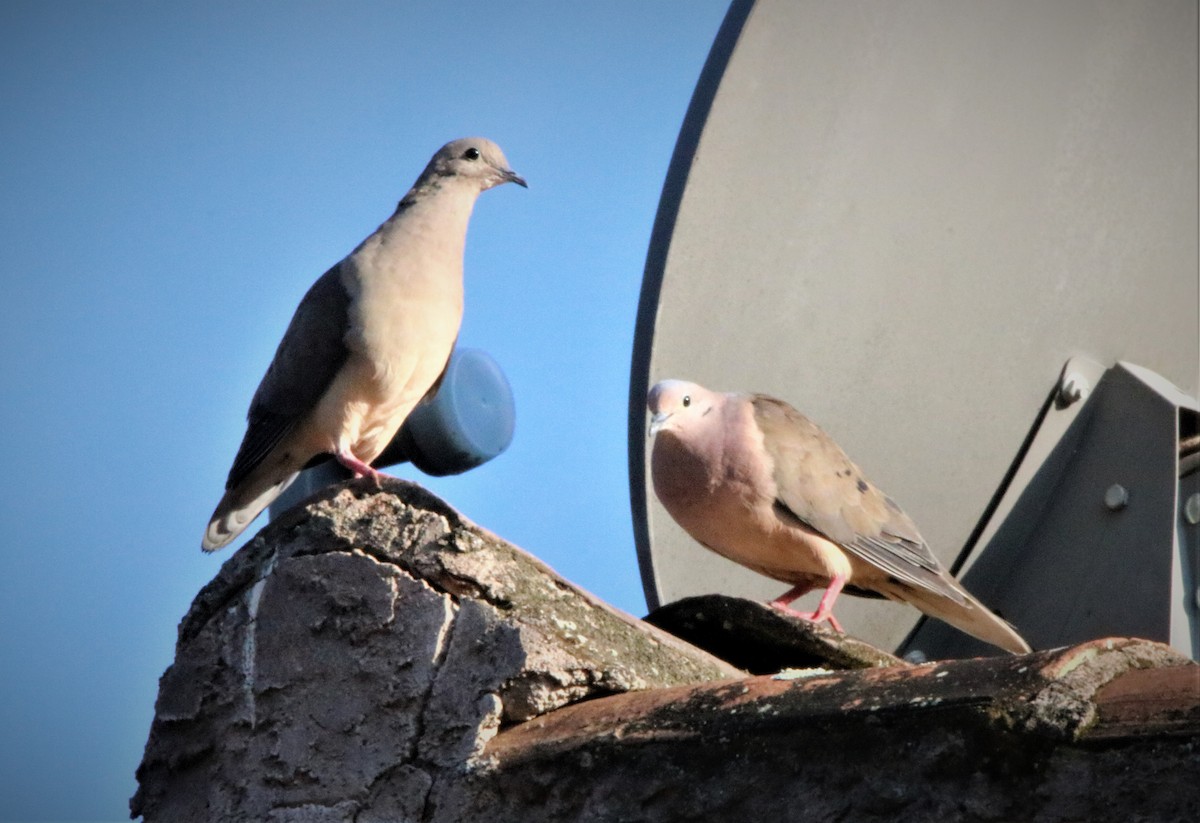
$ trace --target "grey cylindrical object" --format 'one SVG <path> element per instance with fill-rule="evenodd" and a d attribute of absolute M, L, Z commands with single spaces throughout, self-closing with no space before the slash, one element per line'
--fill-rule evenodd
<path fill-rule="evenodd" d="M 487 353 L 477 349 L 455 349 L 437 393 L 414 410 L 393 442 L 376 463 L 381 466 L 407 459 L 426 474 L 441 476 L 461 473 L 489 461 L 503 452 L 511 443 L 515 428 L 515 405 L 511 387 L 499 365 Z"/>
<path fill-rule="evenodd" d="M 491 460 L 507 449 L 511 442 L 515 428 L 515 403 L 510 384 L 498 363 L 482 349 L 454 349 L 436 394 L 417 406 L 385 450 L 373 463 L 376 469 L 409 461 L 424 473 L 435 476 L 459 474 Z M 350 473 L 336 461 L 328 459 L 303 471 L 293 484 L 270 505 L 270 516 L 275 517 L 318 490 L 349 477 Z"/>

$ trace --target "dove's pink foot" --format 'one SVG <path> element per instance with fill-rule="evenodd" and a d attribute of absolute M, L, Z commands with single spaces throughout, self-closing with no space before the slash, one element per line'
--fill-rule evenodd
<path fill-rule="evenodd" d="M 843 575 L 837 575 L 831 579 L 818 605 L 815 612 L 800 612 L 790 608 L 790 603 L 812 589 L 812 585 L 807 584 L 797 585 L 774 600 L 769 605 L 791 615 L 816 623 L 827 622 L 837 631 L 845 633 L 839 622 L 832 613 L 832 606 L 847 580 Z"/>
<path fill-rule="evenodd" d="M 360 460 L 348 451 L 335 454 L 336 459 L 344 466 L 356 475 L 356 477 L 370 477 L 378 487 L 380 485 L 381 479 L 384 475 L 376 470 L 368 464 Z"/>

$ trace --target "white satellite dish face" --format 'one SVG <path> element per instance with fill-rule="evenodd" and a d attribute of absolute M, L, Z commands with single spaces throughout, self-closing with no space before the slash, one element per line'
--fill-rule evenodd
<path fill-rule="evenodd" d="M 1200 287 L 1197 246 L 1197 5 L 1193 2 L 1133 4 L 1118 0 L 907 2 L 734 2 L 698 87 L 672 162 L 648 259 L 631 380 L 631 483 L 643 576 L 651 607 L 711 591 L 769 600 L 787 588 L 703 550 L 668 517 L 647 483 L 644 401 L 646 387 L 668 376 L 693 380 L 715 389 L 761 391 L 786 399 L 829 431 L 873 480 L 908 510 L 941 560 L 951 565 L 987 508 L 1069 357 L 1081 355 L 1108 366 L 1122 359 L 1152 369 L 1195 398 L 1200 388 Z M 887 647 L 899 644 L 920 615 L 891 603 L 846 598 L 837 609 L 846 630 Z"/>

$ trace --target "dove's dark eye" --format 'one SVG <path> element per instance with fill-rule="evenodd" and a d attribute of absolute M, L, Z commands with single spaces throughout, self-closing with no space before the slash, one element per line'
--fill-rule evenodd
<path fill-rule="evenodd" d="M 685 409 L 691 405 L 691 400 L 690 396 L 685 395 L 682 399 L 682 405 Z"/>
<path fill-rule="evenodd" d="M 481 155 L 478 149 L 474 147 L 470 147 L 463 152 L 462 158 L 473 161 L 479 159 Z"/>

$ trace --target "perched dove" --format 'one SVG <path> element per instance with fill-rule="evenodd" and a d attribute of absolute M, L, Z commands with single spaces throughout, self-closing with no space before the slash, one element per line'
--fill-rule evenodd
<path fill-rule="evenodd" d="M 653 442 L 651 466 L 654 491 L 673 518 L 702 545 L 761 574 L 794 585 L 770 605 L 817 622 L 825 621 L 842 630 L 831 609 L 840 591 L 904 602 L 982 640 L 1017 654 L 1031 649 L 1012 627 L 978 602 L 940 566 L 910 519 L 893 500 L 864 478 L 860 470 L 824 431 L 783 401 L 765 395 L 716 393 L 692 383 L 669 379 L 654 385 L 648 396 Z M 815 613 L 798 613 L 788 607 L 792 601 L 818 586 L 827 588 Z"/>
<path fill-rule="evenodd" d="M 228 477 L 225 494 L 212 516 L 201 546 L 209 552 L 230 543 L 308 465 L 333 456 L 357 476 L 378 476 L 369 464 L 382 452 L 415 405 L 436 386 L 451 354 L 460 326 L 463 304 L 463 257 L 468 221 L 479 193 L 506 182 L 527 185 L 510 167 L 498 145 L 478 137 L 446 143 L 435 155 L 388 220 L 313 284 L 299 305 L 250 404 L 247 430 Z"/>

